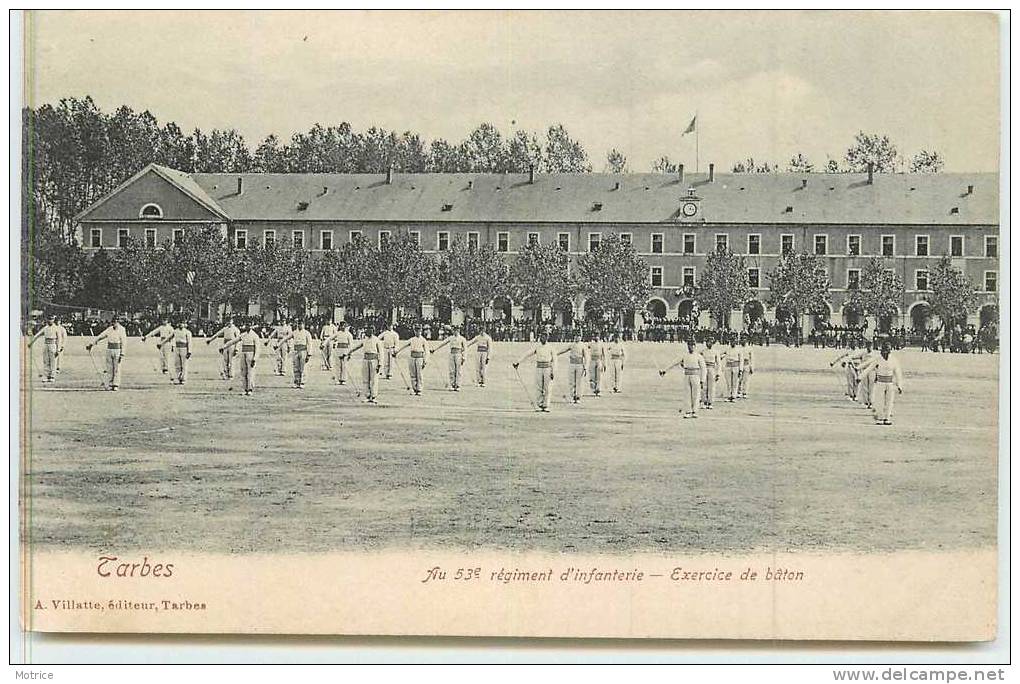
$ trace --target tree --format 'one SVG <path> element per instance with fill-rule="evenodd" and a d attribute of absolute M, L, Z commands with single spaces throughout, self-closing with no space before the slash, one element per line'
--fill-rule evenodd
<path fill-rule="evenodd" d="M 406 231 L 392 235 L 382 243 L 376 252 L 377 256 L 365 274 L 368 285 L 368 301 L 378 310 L 386 310 L 395 315 L 397 309 L 406 308 L 419 309 L 423 301 L 433 299 L 439 292 L 439 268 L 436 261 L 422 250 L 418 241 Z"/>
<path fill-rule="evenodd" d="M 927 173 L 932 174 L 940 172 L 944 165 L 944 159 L 937 151 L 921 150 L 911 160 L 909 169 L 911 173 Z"/>
<path fill-rule="evenodd" d="M 859 173 L 867 171 L 869 163 L 873 165 L 873 171 L 881 173 L 895 172 L 895 167 L 898 156 L 897 148 L 886 135 L 870 134 L 861 131 L 854 137 L 854 144 L 847 150 L 844 158 L 849 171 Z"/>
<path fill-rule="evenodd" d="M 979 297 L 975 285 L 961 270 L 954 267 L 949 257 L 942 257 L 929 273 L 929 287 L 931 292 L 926 298 L 935 314 L 940 318 L 947 327 L 953 327 L 966 320 L 966 316 L 977 304 Z"/>
<path fill-rule="evenodd" d="M 468 137 L 460 146 L 465 161 L 466 171 L 478 173 L 495 173 L 504 172 L 506 165 L 505 148 L 502 137 L 496 127 L 490 123 L 483 123 L 471 132 Z"/>
<path fill-rule="evenodd" d="M 710 312 L 718 327 L 728 327 L 729 313 L 734 310 L 740 310 L 753 296 L 748 280 L 744 257 L 736 255 L 728 249 L 718 249 L 707 257 L 704 269 L 698 285 L 695 298 L 700 308 Z"/>
<path fill-rule="evenodd" d="M 587 300 L 595 309 L 615 314 L 617 319 L 626 311 L 635 308 L 647 299 L 650 290 L 648 265 L 639 255 L 631 243 L 623 241 L 617 234 L 610 234 L 601 241 L 597 250 L 588 252 L 578 257 L 573 272 L 573 289 Z"/>
<path fill-rule="evenodd" d="M 773 173 L 779 170 L 778 164 L 766 161 L 762 162 L 757 161 L 753 157 L 749 157 L 745 160 L 734 164 L 732 167 L 732 173 Z"/>
<path fill-rule="evenodd" d="M 667 156 L 662 156 L 654 162 L 651 167 L 651 173 L 675 174 L 678 170 L 678 164 L 674 162 Z"/>
<path fill-rule="evenodd" d="M 849 290 L 846 306 L 860 314 L 870 315 L 878 319 L 896 315 L 904 294 L 904 286 L 901 278 L 894 270 L 885 268 L 881 259 L 874 256 L 862 269 L 859 288 Z"/>
<path fill-rule="evenodd" d="M 232 248 L 216 226 L 194 226 L 184 230 L 184 234 L 174 242 L 165 246 L 166 256 L 166 290 L 169 301 L 190 314 L 197 316 L 201 305 L 205 303 L 217 304 L 225 302 L 227 293 L 226 276 L 233 262 Z"/>
<path fill-rule="evenodd" d="M 798 153 L 797 155 L 791 158 L 788 164 L 788 172 L 805 173 L 809 173 L 813 171 L 814 166 L 802 153 Z"/>
<path fill-rule="evenodd" d="M 627 159 L 625 155 L 617 149 L 614 148 L 607 153 L 606 171 L 615 174 L 627 172 Z"/>
<path fill-rule="evenodd" d="M 825 168 L 825 173 L 829 174 L 833 174 L 842 173 L 843 171 L 840 167 L 838 161 L 834 159 L 830 158 L 827 161 Z"/>
<path fill-rule="evenodd" d="M 561 123 L 548 127 L 544 152 L 544 166 L 546 171 L 550 173 L 586 173 L 592 170 L 586 153 L 582 144 L 572 138 Z"/>
<path fill-rule="evenodd" d="M 452 243 L 441 264 L 441 292 L 450 298 L 451 302 L 460 307 L 486 307 L 497 297 L 505 293 L 509 278 L 509 267 L 503 258 L 492 245 L 472 246 L 459 235 Z"/>
<path fill-rule="evenodd" d="M 508 141 L 506 155 L 506 171 L 519 173 L 528 172 L 532 166 L 537 169 L 542 167 L 544 152 L 540 142 L 535 135 L 529 135 L 524 131 L 518 129 Z"/>
<path fill-rule="evenodd" d="M 828 311 L 830 280 L 825 264 L 815 255 L 804 253 L 788 253 L 781 256 L 777 264 L 766 276 L 769 282 L 770 290 L 768 301 L 770 307 L 786 310 L 793 314 L 796 320 L 803 314 L 820 314 Z"/>
<path fill-rule="evenodd" d="M 572 290 L 568 273 L 569 256 L 557 244 L 551 243 L 540 245 L 536 243 L 529 243 L 519 249 L 511 268 L 512 298 L 517 301 L 534 310 L 561 302 L 570 298 Z"/>

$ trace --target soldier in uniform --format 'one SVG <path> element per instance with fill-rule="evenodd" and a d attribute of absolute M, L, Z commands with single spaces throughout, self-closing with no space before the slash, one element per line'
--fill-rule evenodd
<path fill-rule="evenodd" d="M 357 349 L 363 349 L 362 375 L 364 383 L 364 390 L 366 394 L 366 400 L 370 403 L 377 404 L 378 376 L 381 370 L 381 357 L 383 350 L 380 339 L 376 336 L 374 326 L 368 326 L 365 338 L 359 343 L 351 348 L 347 354 L 348 359 Z"/>
<path fill-rule="evenodd" d="M 479 333 L 468 343 L 468 347 L 476 344 L 477 356 L 476 381 L 479 387 L 484 387 L 486 381 L 487 369 L 492 351 L 493 341 L 487 330 L 483 327 Z"/>
<path fill-rule="evenodd" d="M 106 362 L 108 375 L 110 380 L 108 386 L 111 391 L 118 391 L 121 377 L 121 365 L 123 360 L 127 337 L 126 331 L 118 319 L 114 318 L 110 326 L 105 330 L 91 343 L 86 345 L 86 349 L 89 351 L 102 340 L 107 340 L 107 355 Z"/>
<path fill-rule="evenodd" d="M 626 355 L 625 347 L 622 342 L 622 335 L 618 330 L 614 335 L 614 340 L 609 346 L 608 351 L 610 362 L 610 374 L 614 393 L 618 393 L 622 391 L 622 380 Z"/>
<path fill-rule="evenodd" d="M 548 336 L 542 332 L 539 337 L 539 345 L 513 364 L 514 370 L 518 369 L 521 363 L 533 355 L 536 359 L 536 385 L 538 400 L 538 411 L 548 412 L 549 408 L 551 392 L 551 385 L 554 379 L 554 362 L 555 354 L 548 343 Z"/>
<path fill-rule="evenodd" d="M 29 349 L 37 338 L 44 337 L 44 349 L 43 356 L 45 377 L 43 381 L 48 383 L 55 382 L 56 365 L 59 353 L 60 336 L 59 327 L 54 316 L 47 316 L 47 324 L 41 328 L 28 342 Z"/>
<path fill-rule="evenodd" d="M 349 330 L 348 322 L 344 321 L 340 323 L 340 329 L 330 337 L 322 340 L 323 344 L 331 345 L 335 345 L 335 358 L 336 364 L 334 368 L 335 377 L 339 384 L 344 385 L 348 378 L 348 372 L 349 354 L 354 342 L 353 336 Z"/>
<path fill-rule="evenodd" d="M 555 354 L 558 356 L 569 353 L 569 366 L 568 377 L 573 404 L 579 403 L 583 377 L 587 374 L 588 358 L 588 347 L 582 343 L 581 332 L 575 332 L 574 341 L 566 348 Z"/>
<path fill-rule="evenodd" d="M 738 398 L 747 399 L 747 391 L 749 383 L 749 376 L 753 374 L 753 356 L 751 348 L 748 347 L 748 343 L 746 335 L 740 339 L 740 347 L 742 362 L 739 383 L 739 391 Z"/>
<path fill-rule="evenodd" d="M 64 351 L 67 335 L 67 330 L 58 316 L 54 316 L 54 322 L 57 327 L 58 336 L 57 349 L 55 361 L 55 372 L 59 374 L 61 371 L 61 362 Z"/>
<path fill-rule="evenodd" d="M 702 393 L 702 401 L 703 407 L 707 410 L 713 409 L 713 402 L 715 395 L 715 388 L 719 378 L 720 369 L 722 361 L 722 357 L 718 349 L 714 347 L 714 341 L 712 337 L 707 337 L 705 345 L 705 349 L 701 352 L 705 362 L 706 370 Z"/>
<path fill-rule="evenodd" d="M 681 367 L 684 372 L 682 391 L 684 407 L 680 409 L 684 418 L 697 418 L 697 410 L 701 397 L 701 389 L 702 381 L 706 375 L 706 366 L 704 357 L 696 351 L 696 346 L 693 338 L 689 338 L 686 344 L 686 351 L 672 364 L 665 369 L 659 371 L 660 377 L 665 376 L 668 371 L 677 366 Z"/>
<path fill-rule="evenodd" d="M 276 352 L 275 361 L 276 367 L 275 371 L 276 375 L 281 376 L 285 375 L 285 362 L 291 350 L 289 343 L 285 343 L 280 341 L 275 348 Z M 268 346 L 272 340 L 280 340 L 288 336 L 293 332 L 293 328 L 286 319 L 282 319 L 274 328 L 273 331 L 267 338 L 264 344 Z"/>
<path fill-rule="evenodd" d="M 320 331 L 320 350 L 322 358 L 322 369 L 328 371 L 332 370 L 333 364 L 333 350 L 334 344 L 331 340 L 338 330 L 331 318 L 322 327 Z"/>
<path fill-rule="evenodd" d="M 855 342 L 851 341 L 849 350 L 835 359 L 830 364 L 830 368 L 840 362 L 845 371 L 846 388 L 844 393 L 847 399 L 851 401 L 856 401 L 858 394 L 859 371 L 860 363 L 864 355 L 864 350 L 857 350 Z"/>
<path fill-rule="evenodd" d="M 186 321 L 180 320 L 177 327 L 174 331 L 172 338 L 174 365 L 177 384 L 183 385 L 186 381 L 189 362 L 191 355 L 192 332 L 186 327 Z"/>
<path fill-rule="evenodd" d="M 169 364 L 171 352 L 168 342 L 173 338 L 174 330 L 166 317 L 162 317 L 158 326 L 148 333 L 142 336 L 141 339 L 144 343 L 147 337 L 158 336 L 157 349 L 160 355 L 161 369 L 163 374 L 169 373 Z"/>
<path fill-rule="evenodd" d="M 306 382 L 305 372 L 307 363 L 310 359 L 310 352 L 313 342 L 312 334 L 305 328 L 304 320 L 297 320 L 296 329 L 279 339 L 279 345 L 289 344 L 293 340 L 293 380 L 295 388 L 303 389 Z"/>
<path fill-rule="evenodd" d="M 861 369 L 861 374 L 873 374 L 873 398 L 875 406 L 875 416 L 876 424 L 892 425 L 891 419 L 895 396 L 903 392 L 903 381 L 902 370 L 898 359 L 891 356 L 889 342 L 882 343 L 879 358 L 873 359 Z"/>
<path fill-rule="evenodd" d="M 392 375 L 392 366 L 397 346 L 400 341 L 400 336 L 394 329 L 393 323 L 389 323 L 386 329 L 379 336 L 383 346 L 383 350 L 384 354 L 382 364 L 382 371 L 387 379 L 391 379 Z"/>
<path fill-rule="evenodd" d="M 215 339 L 222 338 L 224 343 L 220 348 L 222 366 L 220 376 L 223 379 L 231 379 L 233 376 L 233 364 L 236 351 L 235 346 L 226 344 L 240 336 L 241 332 L 235 324 L 232 316 L 228 316 L 223 327 L 209 338 L 205 341 L 208 346 Z"/>
<path fill-rule="evenodd" d="M 253 325 L 249 322 L 239 336 L 228 341 L 221 347 L 221 351 L 232 349 L 239 344 L 240 354 L 240 373 L 243 384 L 245 396 L 249 396 L 253 393 L 255 385 L 255 368 L 258 355 L 258 349 L 260 338 Z"/>
<path fill-rule="evenodd" d="M 422 333 L 422 328 L 419 324 L 414 326 L 414 336 L 393 354 L 395 359 L 403 349 L 410 347 L 410 355 L 408 361 L 408 365 L 411 387 L 415 395 L 420 395 L 423 387 L 423 371 L 427 364 L 427 358 L 429 354 L 428 342 Z"/>
<path fill-rule="evenodd" d="M 739 392 L 740 372 L 743 366 L 743 354 L 741 348 L 732 340 L 723 355 L 723 361 L 725 365 L 725 375 L 727 383 L 728 396 L 727 399 L 730 403 L 735 401 Z"/>
<path fill-rule="evenodd" d="M 461 335 L 459 326 L 453 326 L 449 335 L 445 340 L 432 350 L 433 354 L 437 352 L 444 346 L 449 346 L 449 383 L 452 391 L 459 391 L 461 381 L 462 367 L 465 361 L 464 354 L 467 344 L 466 339 Z"/>
<path fill-rule="evenodd" d="M 589 359 L 589 383 L 595 397 L 599 397 L 601 393 L 603 376 L 606 369 L 606 349 L 602 339 L 602 334 L 596 331 L 595 339 L 588 343 Z"/>
<path fill-rule="evenodd" d="M 872 399 L 873 379 L 871 374 L 862 373 L 859 377 L 857 400 L 864 403 L 867 408 L 872 409 L 873 405 Z M 874 349 L 871 341 L 866 339 L 864 349 L 859 362 L 861 367 L 867 366 L 870 362 L 879 358 L 881 353 Z"/>

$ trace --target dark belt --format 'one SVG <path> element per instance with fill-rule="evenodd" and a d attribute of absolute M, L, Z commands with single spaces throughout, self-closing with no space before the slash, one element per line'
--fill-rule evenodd
<path fill-rule="evenodd" d="M 366 352 L 364 355 L 364 360 L 375 360 L 379 357 L 377 353 Z"/>
<path fill-rule="evenodd" d="M 188 343 L 186 342 L 177 342 L 176 345 L 178 348 L 187 347 L 188 347 Z"/>
<path fill-rule="evenodd" d="M 256 347 L 253 345 L 242 345 L 242 353 L 253 353 L 256 351 Z"/>
<path fill-rule="evenodd" d="M 892 383 L 894 378 L 892 376 L 876 375 L 876 382 L 888 383 Z"/>
<path fill-rule="evenodd" d="M 338 343 L 339 348 L 343 349 L 351 347 L 350 346 L 350 344 L 348 343 Z"/>
<path fill-rule="evenodd" d="M 121 343 L 108 343 L 108 349 L 120 349 L 121 347 Z"/>
<path fill-rule="evenodd" d="M 420 351 L 412 351 L 411 354 L 411 358 L 424 358 L 424 352 Z"/>
<path fill-rule="evenodd" d="M 740 366 L 740 362 L 738 361 L 731 361 L 726 363 L 728 367 L 733 367 L 735 368 Z"/>
<path fill-rule="evenodd" d="M 307 349 L 307 346 L 303 344 L 298 345 L 297 343 L 294 348 L 296 352 L 297 351 L 303 351 Z"/>
<path fill-rule="evenodd" d="M 624 355 L 620 354 L 613 354 L 612 357 L 614 359 L 622 359 Z"/>
<path fill-rule="evenodd" d="M 537 368 L 551 368 L 551 362 L 545 361 L 539 361 L 535 364 Z"/>
<path fill-rule="evenodd" d="M 486 352 L 488 351 L 488 347 L 484 347 L 480 346 L 477 348 L 479 352 Z"/>
<path fill-rule="evenodd" d="M 570 359 L 570 363 L 573 364 L 582 364 L 583 362 L 583 357 L 577 357 L 571 356 Z"/>
<path fill-rule="evenodd" d="M 686 369 L 685 367 L 684 371 L 686 375 L 700 375 L 700 369 Z"/>

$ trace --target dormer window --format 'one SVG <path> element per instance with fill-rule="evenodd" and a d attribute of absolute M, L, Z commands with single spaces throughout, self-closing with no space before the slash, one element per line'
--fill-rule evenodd
<path fill-rule="evenodd" d="M 163 212 L 160 206 L 150 202 L 142 207 L 139 213 L 139 218 L 147 220 L 157 220 L 163 218 Z"/>
<path fill-rule="evenodd" d="M 603 207 L 603 203 L 599 202 L 594 202 L 592 206 L 592 210 L 595 211 L 601 211 Z"/>

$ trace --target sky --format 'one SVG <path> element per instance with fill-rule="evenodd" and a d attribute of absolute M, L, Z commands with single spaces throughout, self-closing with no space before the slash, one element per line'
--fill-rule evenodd
<path fill-rule="evenodd" d="M 26 22 L 26 98 L 30 107 L 88 94 L 106 111 L 124 104 L 189 129 L 237 128 L 253 147 L 270 132 L 285 139 L 316 124 L 350 123 L 358 130 L 374 125 L 459 142 L 480 122 L 491 122 L 507 135 L 517 128 L 538 132 L 558 122 L 585 145 L 596 171 L 603 170 L 606 152 L 615 147 L 627 156 L 630 170 L 644 172 L 662 154 L 693 167 L 698 156 L 702 171 L 710 161 L 723 169 L 748 156 L 783 163 L 800 151 L 819 167 L 830 157 L 841 160 L 858 130 L 888 134 L 907 159 L 922 148 L 937 150 L 946 158 L 946 171 L 996 171 L 999 165 L 1000 18 L 989 13 L 867 12 L 402 12 L 191 12 L 118 11 L 34 12 Z M 681 135 L 696 114 L 698 134 Z"/>

